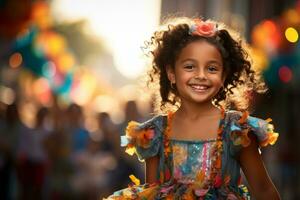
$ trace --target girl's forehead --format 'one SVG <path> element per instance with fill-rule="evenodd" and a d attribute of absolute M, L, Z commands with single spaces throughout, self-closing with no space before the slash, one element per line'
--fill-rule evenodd
<path fill-rule="evenodd" d="M 209 42 L 205 40 L 196 40 L 198 41 L 194 41 L 186 45 L 180 52 L 178 56 L 177 61 L 180 61 L 188 59 L 205 60 L 216 60 L 222 63 L 222 56 L 219 50 L 216 46 Z"/>

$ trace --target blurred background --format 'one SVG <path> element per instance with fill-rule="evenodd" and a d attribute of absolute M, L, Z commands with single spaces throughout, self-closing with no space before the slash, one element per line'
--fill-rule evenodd
<path fill-rule="evenodd" d="M 251 45 L 256 68 L 261 70 L 269 89 L 266 94 L 253 96 L 252 115 L 264 118 L 272 117 L 276 130 L 281 135 L 275 147 L 263 149 L 263 157 L 270 175 L 284 200 L 300 199 L 300 182 L 299 157 L 300 125 L 299 121 L 300 107 L 300 44 L 298 40 L 300 27 L 300 1 L 292 0 L 100 0 L 0 0 L 0 199 L 88 199 L 92 200 L 104 197 L 116 190 L 127 186 L 130 182 L 128 177 L 131 173 L 143 181 L 144 167 L 136 159 L 124 154 L 124 150 L 119 147 L 119 136 L 124 134 L 124 129 L 129 120 L 143 121 L 150 118 L 153 112 L 152 97 L 151 92 L 145 88 L 145 75 L 149 62 L 144 55 L 141 48 L 158 26 L 168 17 L 176 15 L 194 17 L 201 16 L 224 22 L 240 32 Z"/>

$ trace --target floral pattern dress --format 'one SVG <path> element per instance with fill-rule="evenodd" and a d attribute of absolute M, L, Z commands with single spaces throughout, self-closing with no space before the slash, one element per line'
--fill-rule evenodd
<path fill-rule="evenodd" d="M 218 135 L 217 139 L 195 141 L 179 140 L 169 138 L 170 132 L 170 126 L 173 114 L 163 115 L 159 115 L 143 123 L 131 122 L 127 125 L 126 135 L 121 137 L 121 145 L 126 147 L 126 152 L 131 155 L 136 154 L 141 161 L 153 156 L 159 155 L 159 168 L 157 172 L 157 176 L 158 182 L 151 184 L 140 184 L 138 179 L 133 176 L 130 178 L 134 183 L 127 188 L 117 191 L 106 199 L 138 199 L 145 200 L 168 199 L 204 199 L 202 200 L 223 199 L 235 200 L 240 199 L 251 199 L 246 187 L 241 184 L 240 166 L 236 158 L 242 148 L 248 146 L 251 142 L 248 134 L 254 134 L 261 148 L 269 144 L 274 145 L 279 135 L 273 131 L 273 125 L 269 123 L 270 119 L 264 120 L 250 116 L 247 112 L 229 111 L 222 111 L 222 117 L 219 124 Z"/>

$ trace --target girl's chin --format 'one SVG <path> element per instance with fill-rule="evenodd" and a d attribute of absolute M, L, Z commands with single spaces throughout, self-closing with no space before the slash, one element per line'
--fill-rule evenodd
<path fill-rule="evenodd" d="M 203 93 L 199 94 L 198 92 L 198 94 L 190 96 L 190 100 L 195 102 L 196 103 L 203 103 L 212 102 L 213 98 L 216 95 L 206 93 L 202 94 Z"/>
<path fill-rule="evenodd" d="M 197 97 L 190 97 L 189 100 L 189 102 L 197 103 L 198 104 L 202 104 L 211 103 L 212 102 L 212 98 L 204 97 L 201 98 Z"/>
<path fill-rule="evenodd" d="M 189 101 L 189 102 L 198 103 L 203 103 L 212 102 L 212 100 L 216 94 L 210 90 L 210 87 L 209 89 L 201 90 L 189 90 L 188 92 L 179 94 L 179 96 L 182 96 L 182 99 L 185 99 Z"/>

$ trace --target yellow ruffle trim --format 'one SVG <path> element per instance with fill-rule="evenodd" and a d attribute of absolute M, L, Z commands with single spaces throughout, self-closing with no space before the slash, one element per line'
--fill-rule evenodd
<path fill-rule="evenodd" d="M 250 127 L 249 127 L 245 129 L 241 128 L 243 129 L 240 131 L 234 131 L 231 135 L 234 145 L 241 145 L 244 147 L 250 146 L 251 140 L 248 135 L 249 131 L 250 131 Z M 274 126 L 271 124 L 269 123 L 273 120 L 270 118 L 266 119 L 268 120 L 264 120 L 268 123 L 267 126 L 267 137 L 264 141 L 260 141 L 259 144 L 260 147 L 264 147 L 270 144 L 270 145 L 274 145 L 276 142 L 278 138 L 279 134 L 275 132 L 274 131 Z M 249 115 L 249 113 L 244 111 L 241 117 L 238 122 L 241 126 L 242 128 L 242 124 L 246 123 Z"/>
<path fill-rule="evenodd" d="M 278 138 L 279 134 L 275 132 L 274 131 L 274 126 L 271 124 L 266 125 L 268 126 L 267 129 L 268 133 L 267 131 L 267 139 L 261 142 L 260 141 L 260 146 L 263 147 L 267 146 L 268 144 L 273 145 L 275 144 Z"/>
<path fill-rule="evenodd" d="M 135 146 L 139 146 L 144 148 L 148 148 L 150 144 L 151 139 L 154 137 L 154 130 L 152 129 L 145 129 L 139 130 L 138 128 L 140 124 L 140 123 L 134 121 L 130 121 L 126 129 L 126 137 L 129 141 L 128 146 L 127 144 L 125 152 L 129 154 L 129 155 L 133 155 L 136 151 L 136 150 Z"/>
<path fill-rule="evenodd" d="M 134 184 L 138 186 L 140 185 L 140 180 L 133 175 L 132 173 L 129 177 Z"/>

